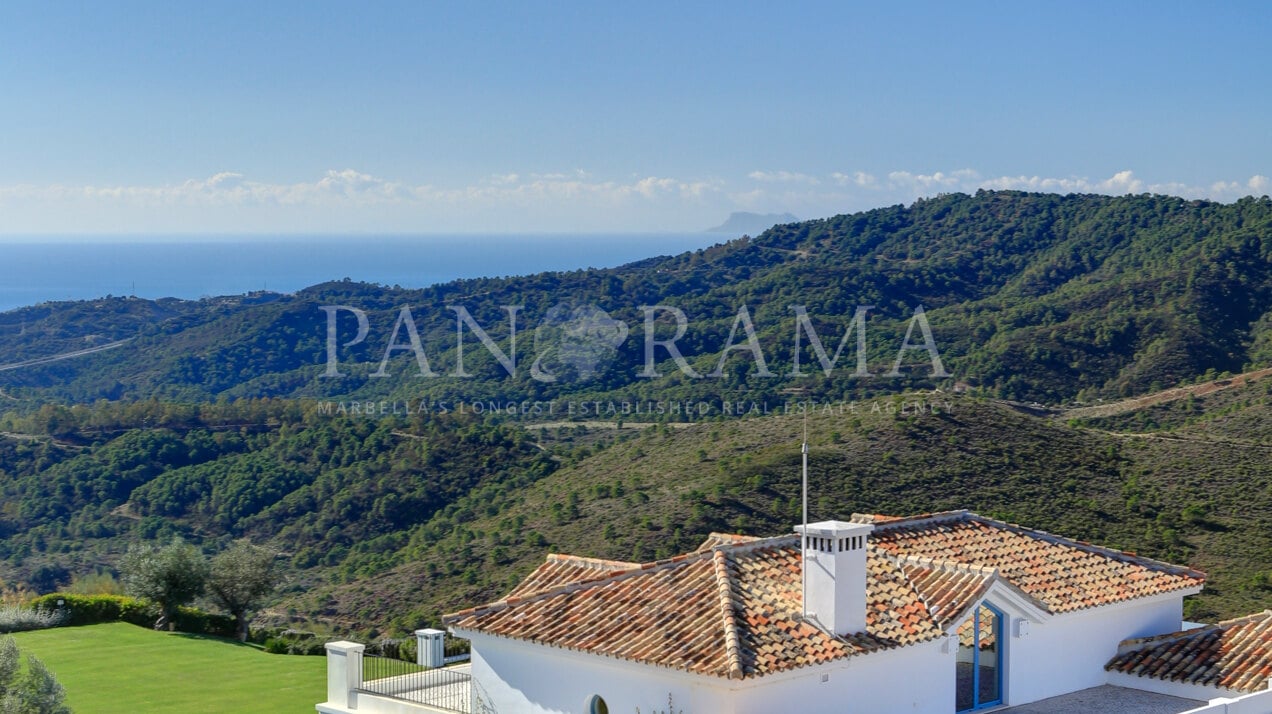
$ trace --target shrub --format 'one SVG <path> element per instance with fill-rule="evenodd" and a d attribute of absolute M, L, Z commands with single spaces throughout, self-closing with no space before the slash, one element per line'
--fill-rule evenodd
<path fill-rule="evenodd" d="M 25 607 L 14 605 L 0 606 L 0 632 L 7 633 L 50 628 L 61 624 L 64 615 L 54 610 L 32 607 Z"/>
<path fill-rule="evenodd" d="M 265 641 L 264 648 L 266 652 L 274 654 L 306 655 L 325 656 L 326 652 L 325 645 L 327 640 L 316 638 L 310 633 L 294 633 L 284 632 L 274 636 L 270 637 Z"/>
<path fill-rule="evenodd" d="M 19 651 L 13 638 L 7 637 L 0 640 L 0 711 L 15 714 L 71 714 L 71 710 L 64 703 L 65 691 L 39 659 L 32 655 L 26 655 L 27 665 L 25 672 L 21 672 Z"/>
<path fill-rule="evenodd" d="M 55 613 L 59 611 L 58 602 L 62 602 L 60 624 L 76 626 L 121 621 L 144 627 L 151 627 L 159 613 L 159 607 L 152 602 L 127 596 L 115 595 L 79 595 L 63 593 L 54 593 L 37 598 L 31 603 L 32 608 Z M 208 613 L 193 607 L 182 606 L 175 612 L 174 621 L 179 631 L 231 638 L 236 636 L 236 624 L 233 617 Z"/>
<path fill-rule="evenodd" d="M 413 663 L 417 661 L 417 642 L 416 638 L 412 637 L 406 639 L 400 644 L 398 656 L 402 660 Z"/>
<path fill-rule="evenodd" d="M 107 595 L 79 595 L 56 593 L 42 596 L 32 601 L 32 607 L 54 611 L 61 609 L 64 613 L 64 624 L 77 626 L 124 620 L 122 615 L 126 607 L 130 610 L 138 606 L 139 601 L 125 596 Z M 59 600 L 63 605 L 59 609 Z"/>
<path fill-rule="evenodd" d="M 99 570 L 89 574 L 72 576 L 71 584 L 65 590 L 70 593 L 85 595 L 98 595 L 102 594 L 115 595 L 124 595 L 123 585 L 110 573 Z"/>
<path fill-rule="evenodd" d="M 177 630 L 183 632 L 205 634 L 227 638 L 238 638 L 238 627 L 234 617 L 227 615 L 208 613 L 193 607 L 185 606 L 179 606 L 176 611 L 173 619 Z"/>
<path fill-rule="evenodd" d="M 265 641 L 264 646 L 265 651 L 272 654 L 288 654 L 289 650 L 289 643 L 284 639 L 275 637 L 271 637 Z"/>

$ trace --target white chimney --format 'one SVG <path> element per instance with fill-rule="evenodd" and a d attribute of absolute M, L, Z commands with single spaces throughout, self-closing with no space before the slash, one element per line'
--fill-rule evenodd
<path fill-rule="evenodd" d="M 795 527 L 796 532 L 804 536 L 803 566 L 805 570 L 805 605 L 808 616 L 818 622 L 827 631 L 836 635 L 846 635 L 864 632 L 866 628 L 867 535 L 875 528 L 870 524 L 849 523 L 840 521 L 826 521 Z"/>

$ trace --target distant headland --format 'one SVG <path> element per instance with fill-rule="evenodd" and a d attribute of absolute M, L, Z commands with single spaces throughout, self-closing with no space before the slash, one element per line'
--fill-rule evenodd
<path fill-rule="evenodd" d="M 709 233 L 728 233 L 738 235 L 746 234 L 755 235 L 761 233 L 774 225 L 798 222 L 798 218 L 790 213 L 772 214 L 760 214 L 748 212 L 733 212 L 723 224 L 706 230 Z"/>

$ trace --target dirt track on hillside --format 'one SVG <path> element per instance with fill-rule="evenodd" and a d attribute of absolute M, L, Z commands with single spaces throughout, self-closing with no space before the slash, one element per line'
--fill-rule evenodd
<path fill-rule="evenodd" d="M 1063 419 L 1090 419 L 1106 417 L 1139 410 L 1157 404 L 1171 402 L 1191 396 L 1202 396 L 1227 389 L 1246 385 L 1272 375 L 1272 367 L 1245 373 L 1231 377 L 1198 384 L 1174 388 L 1135 398 L 1094 406 L 1066 410 L 1057 416 Z"/>

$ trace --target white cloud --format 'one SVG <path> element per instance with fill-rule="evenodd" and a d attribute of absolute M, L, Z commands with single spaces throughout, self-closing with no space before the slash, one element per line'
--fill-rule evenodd
<path fill-rule="evenodd" d="M 922 172 L 899 170 L 878 174 L 859 170 L 834 172 L 820 176 L 792 171 L 757 171 L 729 180 L 641 174 L 619 179 L 598 179 L 582 169 L 562 172 L 513 172 L 493 174 L 466 185 L 415 184 L 347 168 L 330 170 L 310 181 L 264 182 L 234 171 L 221 171 L 202 178 L 162 185 L 120 185 L 18 184 L 0 187 L 0 206 L 8 232 L 327 231 L 413 231 L 494 230 L 516 232 L 575 230 L 619 231 L 689 230 L 714 224 L 731 211 L 790 212 L 809 218 L 900 203 L 940 193 L 1006 189 L 1040 192 L 1123 194 L 1148 192 L 1225 201 L 1272 191 L 1272 180 L 1263 174 L 1200 185 L 1177 182 L 1150 182 L 1125 169 L 1106 177 L 1019 175 L 986 176 L 971 168 Z"/>
<path fill-rule="evenodd" d="M 831 174 L 831 178 L 838 184 L 842 186 L 850 185 L 855 185 L 859 187 L 868 188 L 877 186 L 877 178 L 871 174 L 861 171 L 857 171 L 850 175 L 840 172 L 835 172 Z"/>
<path fill-rule="evenodd" d="M 961 190 L 961 187 L 974 183 L 979 179 L 979 175 L 976 171 L 969 169 L 961 169 L 948 173 L 938 171 L 932 174 L 914 174 L 907 171 L 895 171 L 888 174 L 889 184 L 895 188 L 910 188 L 924 192 L 932 190 Z"/>
<path fill-rule="evenodd" d="M 766 171 L 756 170 L 748 174 L 748 178 L 756 181 L 765 182 L 792 183 L 802 183 L 812 185 L 816 185 L 820 183 L 818 179 L 812 176 L 807 174 L 782 170 L 778 171 Z"/>
<path fill-rule="evenodd" d="M 978 182 L 976 188 L 982 188 L 998 190 L 1014 190 L 1038 192 L 1073 193 L 1107 193 L 1124 194 L 1130 192 L 1139 192 L 1139 183 L 1130 171 L 1122 171 L 1107 179 L 1099 181 L 1093 181 L 1083 177 L 1004 176 L 997 177 Z"/>
<path fill-rule="evenodd" d="M 241 173 L 227 171 L 215 174 L 206 181 L 209 186 L 222 187 L 229 187 L 239 184 L 244 177 Z"/>

